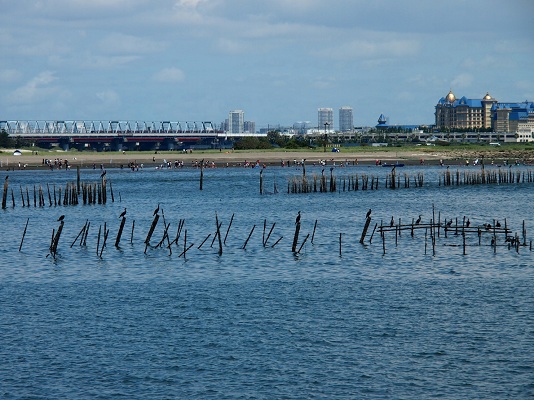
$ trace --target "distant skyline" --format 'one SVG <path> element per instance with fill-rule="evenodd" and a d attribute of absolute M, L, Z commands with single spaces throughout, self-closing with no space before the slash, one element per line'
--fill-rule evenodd
<path fill-rule="evenodd" d="M 387 115 L 390 124 L 433 124 L 436 102 L 451 89 L 458 97 L 481 98 L 488 92 L 500 102 L 534 100 L 534 80 L 531 75 L 534 62 L 534 0 L 451 0 L 447 2 L 433 2 L 426 0 L 323 1 L 315 0 L 271 0 L 266 2 L 249 0 L 20 0 L 0 0 L 0 119 L 139 120 L 224 121 L 231 110 L 243 109 L 246 121 L 254 121 L 258 130 L 269 125 L 289 126 L 298 121 L 317 123 L 317 109 L 333 107 L 335 126 L 340 106 L 352 106 L 354 126 L 374 126 L 381 114 Z"/>

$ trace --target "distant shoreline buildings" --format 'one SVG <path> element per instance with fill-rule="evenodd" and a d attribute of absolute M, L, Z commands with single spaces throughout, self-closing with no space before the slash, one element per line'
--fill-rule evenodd
<path fill-rule="evenodd" d="M 315 139 L 323 140 L 327 136 L 330 143 L 383 143 L 418 142 L 438 139 L 443 142 L 534 142 L 534 102 L 500 102 L 488 93 L 480 99 L 473 99 L 463 96 L 459 98 L 450 90 L 446 96 L 440 98 L 435 106 L 434 125 L 390 125 L 388 117 L 382 112 L 374 127 L 354 126 L 353 107 L 343 106 L 338 109 L 338 126 L 334 124 L 334 109 L 327 107 L 317 108 L 317 126 L 309 121 L 296 122 L 292 126 L 268 125 L 257 130 L 255 121 L 246 121 L 244 111 L 239 109 L 230 111 L 226 120 L 216 127 L 210 121 L 122 121 L 48 120 L 44 121 L 28 120 L 0 120 L 0 131 L 12 137 L 48 146 L 57 144 L 66 149 L 72 146 L 82 149 L 91 148 L 137 149 L 153 146 L 165 148 L 173 148 L 197 141 L 196 147 L 222 146 L 246 136 L 266 137 L 271 130 L 285 135 L 305 137 L 311 141 Z"/>

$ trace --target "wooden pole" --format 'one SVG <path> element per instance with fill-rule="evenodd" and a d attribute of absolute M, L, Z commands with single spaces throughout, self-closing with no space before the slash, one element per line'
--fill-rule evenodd
<path fill-rule="evenodd" d="M 276 224 L 277 223 L 273 223 L 273 224 L 264 242 L 264 247 L 266 247 L 266 245 L 271 235 Z"/>
<path fill-rule="evenodd" d="M 263 193 L 263 170 L 264 169 L 260 170 L 260 178 L 259 182 L 260 188 L 259 187 L 260 195 L 264 194 Z"/>
<path fill-rule="evenodd" d="M 130 243 L 133 243 L 133 239 L 135 224 L 135 220 L 132 221 L 132 225 L 131 234 Z"/>
<path fill-rule="evenodd" d="M 292 247 L 292 252 L 295 253 L 296 251 L 296 247 L 298 242 L 298 238 L 300 229 L 300 222 L 297 222 L 295 227 L 295 231 L 294 236 Z"/>
<path fill-rule="evenodd" d="M 296 254 L 300 254 L 300 252 L 305 244 L 308 238 L 309 238 L 309 234 L 307 234 L 300 247 L 299 248 L 299 249 Z"/>
<path fill-rule="evenodd" d="M 19 248 L 19 252 L 21 251 L 23 243 L 27 229 L 27 227 L 29 222 L 29 218 L 27 218 L 27 220 L 23 233 Z"/>
<path fill-rule="evenodd" d="M 274 248 L 283 238 L 283 236 L 279 238 L 271 247 L 272 248 Z"/>
<path fill-rule="evenodd" d="M 224 242 L 222 243 L 226 244 L 226 240 L 232 224 L 234 217 L 234 213 L 233 213 L 228 227 L 225 235 Z"/>
<path fill-rule="evenodd" d="M 5 209 L 6 207 L 7 195 L 9 182 L 8 181 L 8 176 L 6 176 L 4 183 L 3 190 L 2 205 L 2 209 Z"/>
<path fill-rule="evenodd" d="M 203 245 L 208 239 L 211 235 L 211 234 L 210 232 L 207 236 L 197 248 L 197 249 L 201 249 L 201 248 Z"/>
<path fill-rule="evenodd" d="M 100 224 L 99 228 L 97 240 L 97 244 L 96 253 L 98 257 L 99 252 L 100 242 L 102 226 Z"/>
<path fill-rule="evenodd" d="M 217 213 L 215 214 L 216 218 L 216 221 L 217 233 L 219 245 L 219 250 L 218 255 L 221 256 L 223 252 L 222 240 L 221 238 L 220 229 L 221 225 L 219 224 L 218 219 Z"/>
<path fill-rule="evenodd" d="M 76 237 L 71 244 L 70 248 L 72 248 L 74 244 L 78 239 L 79 237 L 85 233 L 86 226 L 87 224 L 87 220 L 86 222 L 82 228 L 79 233 Z"/>
<path fill-rule="evenodd" d="M 242 247 L 243 250 L 245 250 L 248 242 L 256 226 L 257 225 L 254 225 L 251 230 L 243 246 Z"/>
<path fill-rule="evenodd" d="M 371 217 L 367 217 L 366 220 L 364 228 L 362 232 L 361 238 L 360 239 L 360 243 L 363 244 L 365 239 L 366 234 L 369 227 L 371 221 Z"/>
<path fill-rule="evenodd" d="M 311 241 L 312 245 L 314 241 L 314 237 L 318 221 L 316 219 L 315 221 L 312 235 Z"/>
<path fill-rule="evenodd" d="M 115 243 L 115 247 L 119 247 L 119 245 L 121 238 L 124 226 L 126 221 L 126 217 L 122 217 L 121 222 L 118 233 L 116 239 Z"/>
<path fill-rule="evenodd" d="M 200 189 L 202 192 L 203 188 L 203 177 L 204 159 L 201 160 L 200 171 Z M 184 253 L 184 257 L 185 259 L 185 255 Z"/>

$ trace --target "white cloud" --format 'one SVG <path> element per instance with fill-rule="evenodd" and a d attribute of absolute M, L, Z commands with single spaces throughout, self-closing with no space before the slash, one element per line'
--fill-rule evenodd
<path fill-rule="evenodd" d="M 120 96 L 113 90 L 109 89 L 104 91 L 98 92 L 96 94 L 97 98 L 102 102 L 104 106 L 114 107 L 120 105 L 121 101 L 120 100 Z"/>
<path fill-rule="evenodd" d="M 181 69 L 173 67 L 165 68 L 157 72 L 152 78 L 156 81 L 166 83 L 171 83 L 180 82 L 185 79 L 185 74 Z"/>
<path fill-rule="evenodd" d="M 56 90 L 56 89 L 49 85 L 57 79 L 52 71 L 44 71 L 39 74 L 30 80 L 24 85 L 18 88 L 11 94 L 10 98 L 11 102 L 18 103 L 32 103 L 40 100 Z"/>
<path fill-rule="evenodd" d="M 453 89 L 456 88 L 465 88 L 470 87 L 473 81 L 473 77 L 471 74 L 467 73 L 463 73 L 458 75 L 451 81 L 451 85 Z"/>

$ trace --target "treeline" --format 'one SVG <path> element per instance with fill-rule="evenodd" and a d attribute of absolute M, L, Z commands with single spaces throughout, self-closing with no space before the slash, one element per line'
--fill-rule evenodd
<path fill-rule="evenodd" d="M 10 137 L 5 129 L 0 130 L 0 148 L 4 148 L 23 147 L 30 145 L 26 142 L 28 141 L 23 140 L 20 138 L 16 138 L 14 139 Z"/>
<path fill-rule="evenodd" d="M 309 141 L 303 138 L 295 136 L 290 138 L 282 135 L 278 132 L 273 131 L 268 133 L 266 138 L 250 137 L 245 137 L 236 142 L 234 147 L 238 150 L 263 149 L 281 148 L 292 149 L 304 148 L 310 146 Z"/>

